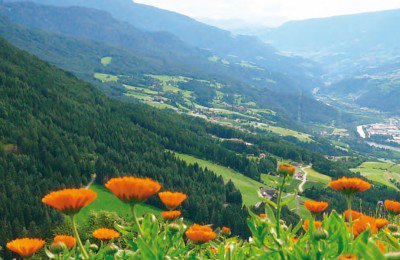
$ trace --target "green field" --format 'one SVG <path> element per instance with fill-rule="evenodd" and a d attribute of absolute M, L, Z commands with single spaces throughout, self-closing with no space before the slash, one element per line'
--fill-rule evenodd
<path fill-rule="evenodd" d="M 103 83 L 108 82 L 114 82 L 118 80 L 118 76 L 113 75 L 109 74 L 98 73 L 94 73 L 94 78 L 95 78 L 103 82 Z"/>
<path fill-rule="evenodd" d="M 316 181 L 324 184 L 328 184 L 331 180 L 332 178 L 329 176 L 323 174 L 316 171 L 312 168 L 304 168 L 304 172 L 305 170 L 308 174 L 307 177 L 312 181 Z"/>
<path fill-rule="evenodd" d="M 400 165 L 388 162 L 365 162 L 356 168 L 351 170 L 354 172 L 358 172 L 370 180 L 375 181 L 393 188 L 398 189 L 390 182 L 390 178 L 400 182 Z"/>
<path fill-rule="evenodd" d="M 87 207 L 83 208 L 77 216 L 78 223 L 82 223 L 88 218 L 90 211 L 103 211 L 101 210 L 112 212 L 116 212 L 119 216 L 124 218 L 126 217 L 130 217 L 131 213 L 129 205 L 122 202 L 104 187 L 99 185 L 92 185 L 91 188 L 93 190 L 97 193 L 98 197 L 91 203 Z M 152 213 L 156 215 L 160 215 L 161 210 L 151 206 L 143 204 L 138 205 L 134 207 L 139 216 L 145 213 Z"/>
<path fill-rule="evenodd" d="M 270 131 L 279 135 L 284 136 L 292 136 L 304 142 L 312 142 L 312 136 L 308 134 L 292 130 L 286 128 L 280 127 L 264 124 L 258 124 L 257 127 L 258 127 L 265 130 Z"/>
<path fill-rule="evenodd" d="M 275 186 L 276 177 L 266 174 L 262 174 L 262 179 L 265 184 L 259 182 L 247 177 L 242 174 L 238 172 L 223 166 L 204 160 L 189 155 L 176 153 L 175 154 L 177 157 L 191 164 L 197 163 L 200 167 L 208 169 L 223 177 L 224 181 L 226 182 L 230 180 L 234 183 L 236 188 L 240 190 L 245 205 L 253 205 L 260 201 L 257 192 L 260 187 L 271 187 Z M 308 211 L 302 205 L 300 208 L 300 216 L 304 217 L 309 215 Z M 294 201 L 291 203 L 289 203 L 289 208 L 294 209 L 296 205 Z M 300 201 L 305 201 L 306 198 L 302 197 L 301 196 Z"/>
<path fill-rule="evenodd" d="M 101 57 L 101 63 L 104 65 L 102 66 L 106 66 L 110 64 L 112 60 L 112 57 L 103 57 L 102 59 Z"/>

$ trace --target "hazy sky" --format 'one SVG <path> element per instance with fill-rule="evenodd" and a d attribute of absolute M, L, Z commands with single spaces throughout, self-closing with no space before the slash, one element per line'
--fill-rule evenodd
<path fill-rule="evenodd" d="M 269 25 L 274 25 L 277 21 L 312 18 L 317 17 L 324 17 L 338 15 L 400 8 L 400 0 L 134 0 L 138 3 L 142 3 L 174 11 L 196 18 L 217 20 L 238 19 L 251 23 Z"/>

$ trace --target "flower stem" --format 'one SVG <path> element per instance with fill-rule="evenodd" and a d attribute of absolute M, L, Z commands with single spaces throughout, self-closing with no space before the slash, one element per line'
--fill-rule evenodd
<path fill-rule="evenodd" d="M 353 224 L 351 210 L 351 194 L 349 194 L 345 197 L 347 197 L 348 211 L 348 216 L 350 228 L 350 237 L 352 241 L 353 238 Z"/>
<path fill-rule="evenodd" d="M 133 218 L 136 225 L 138 229 L 138 233 L 142 238 L 143 236 L 143 232 L 140 225 L 136 215 L 135 210 L 134 208 L 136 204 L 133 204 L 131 207 Z"/>
<path fill-rule="evenodd" d="M 89 259 L 89 256 L 84 247 L 78 233 L 75 221 L 75 218 L 73 214 L 71 217 L 71 221 L 74 235 L 76 240 L 77 240 L 79 247 L 83 256 L 83 259 Z"/>
<path fill-rule="evenodd" d="M 280 237 L 280 222 L 281 206 L 281 202 L 283 190 L 286 179 L 286 176 L 284 176 L 284 177 L 281 184 L 279 189 L 279 193 L 277 202 L 277 206 L 276 223 L 276 228 L 278 240 Z"/>

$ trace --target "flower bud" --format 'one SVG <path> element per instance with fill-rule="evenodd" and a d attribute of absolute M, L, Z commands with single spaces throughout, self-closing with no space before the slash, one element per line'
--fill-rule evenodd
<path fill-rule="evenodd" d="M 168 225 L 168 227 L 171 232 L 172 233 L 174 234 L 180 231 L 180 225 L 176 223 L 172 223 Z"/>
<path fill-rule="evenodd" d="M 386 227 L 392 232 L 397 232 L 398 230 L 398 226 L 395 224 L 390 224 Z"/>
<path fill-rule="evenodd" d="M 113 255 L 117 253 L 119 249 L 118 246 L 117 246 L 113 243 L 106 249 L 105 253 L 108 255 Z"/>
<path fill-rule="evenodd" d="M 293 177 L 293 176 L 295 172 L 295 167 L 291 165 L 286 163 L 283 163 L 279 165 L 278 170 L 278 174 L 285 177 Z"/>
<path fill-rule="evenodd" d="M 63 252 L 64 252 L 65 249 L 67 249 L 66 245 L 64 243 L 60 242 L 53 242 L 50 247 L 50 251 L 55 254 L 59 254 Z"/>
<path fill-rule="evenodd" d="M 89 247 L 89 249 L 93 251 L 93 252 L 97 252 L 99 248 L 98 247 L 96 244 L 91 244 Z"/>
<path fill-rule="evenodd" d="M 222 227 L 222 231 L 221 229 L 223 235 L 227 236 L 231 235 L 231 231 L 230 228 L 226 227 Z"/>
<path fill-rule="evenodd" d="M 392 233 L 391 235 L 396 238 L 398 238 L 396 239 L 400 238 L 400 233 L 398 232 L 394 232 L 396 233 Z"/>
<path fill-rule="evenodd" d="M 326 239 L 329 235 L 329 234 L 326 230 L 322 229 L 317 229 L 314 233 L 314 239 L 317 240 L 322 240 Z"/>

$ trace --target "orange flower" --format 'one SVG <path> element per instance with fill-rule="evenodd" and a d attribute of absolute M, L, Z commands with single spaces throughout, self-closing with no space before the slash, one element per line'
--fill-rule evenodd
<path fill-rule="evenodd" d="M 162 215 L 163 219 L 168 220 L 177 218 L 181 215 L 181 211 L 166 211 L 162 212 Z"/>
<path fill-rule="evenodd" d="M 400 212 L 400 203 L 396 201 L 389 200 L 385 200 L 384 204 L 386 208 L 389 212 L 391 212 L 395 214 L 399 214 Z"/>
<path fill-rule="evenodd" d="M 212 254 L 213 253 L 218 253 L 218 249 L 213 247 L 211 249 Z"/>
<path fill-rule="evenodd" d="M 281 163 L 283 164 L 280 164 L 278 168 L 278 172 L 280 175 L 292 177 L 293 176 L 295 171 L 295 167 L 290 164 L 285 163 Z"/>
<path fill-rule="evenodd" d="M 46 195 L 42 200 L 42 202 L 48 205 L 53 207 L 67 215 L 72 215 L 76 214 L 84 207 L 93 201 L 97 197 L 97 193 L 92 190 L 83 188 L 77 189 L 65 189 L 52 192 Z"/>
<path fill-rule="evenodd" d="M 31 238 L 19 238 L 21 239 L 16 239 L 12 241 L 7 243 L 6 246 L 9 250 L 14 252 L 21 256 L 22 257 L 29 257 L 35 254 L 38 250 L 44 246 L 45 242 L 45 241 L 41 239 Z"/>
<path fill-rule="evenodd" d="M 307 209 L 308 210 L 313 213 L 320 213 L 324 211 L 328 208 L 329 204 L 326 202 L 321 201 L 319 202 L 311 200 L 309 200 L 305 201 L 305 204 L 304 204 Z"/>
<path fill-rule="evenodd" d="M 384 227 L 388 224 L 388 220 L 386 219 L 377 219 L 375 220 L 377 228 L 380 229 Z"/>
<path fill-rule="evenodd" d="M 110 191 L 122 201 L 126 203 L 134 204 L 142 202 L 156 193 L 161 189 L 161 185 L 159 183 L 148 178 L 124 177 L 118 178 L 113 178 L 108 181 L 105 185 Z"/>
<path fill-rule="evenodd" d="M 54 242 L 56 243 L 61 242 L 65 244 L 69 250 L 76 244 L 76 240 L 73 236 L 65 235 L 58 235 L 54 237 Z"/>
<path fill-rule="evenodd" d="M 382 254 L 384 254 L 386 250 L 385 245 L 377 239 L 376 238 L 375 242 L 378 247 L 380 250 Z"/>
<path fill-rule="evenodd" d="M 158 194 L 160 198 L 163 203 L 168 209 L 172 210 L 178 207 L 187 197 L 187 195 L 183 193 L 177 192 L 163 191 L 165 192 L 161 192 Z"/>
<path fill-rule="evenodd" d="M 293 237 L 290 238 L 290 239 L 292 243 L 297 243 L 298 239 L 299 238 Z"/>
<path fill-rule="evenodd" d="M 358 178 L 352 178 L 342 177 L 342 178 L 329 182 L 329 186 L 335 190 L 343 192 L 347 194 L 353 194 L 357 192 L 361 192 L 367 190 L 371 187 L 370 183 L 367 182 Z"/>
<path fill-rule="evenodd" d="M 196 243 L 204 243 L 209 241 L 215 238 L 216 237 L 216 233 L 209 227 L 207 226 L 203 226 L 196 224 L 195 224 L 189 228 L 185 233 L 187 237 L 191 240 Z"/>
<path fill-rule="evenodd" d="M 363 214 L 362 213 L 357 211 L 351 210 L 351 215 L 352 221 L 353 221 L 360 218 Z M 344 213 L 345 218 L 348 220 L 349 218 L 348 210 L 345 210 Z"/>
<path fill-rule="evenodd" d="M 226 235 L 231 235 L 231 229 L 227 227 L 222 227 L 222 233 Z"/>
<path fill-rule="evenodd" d="M 266 214 L 262 213 L 259 215 L 260 218 L 264 219 L 268 216 Z"/>
<path fill-rule="evenodd" d="M 348 254 L 344 255 L 340 255 L 338 258 L 338 260 L 358 260 L 358 257 L 354 255 Z"/>
<path fill-rule="evenodd" d="M 309 226 L 309 219 L 306 219 L 303 224 L 303 226 L 302 226 L 304 230 L 308 230 Z M 314 221 L 314 224 L 317 229 L 321 227 L 322 226 L 322 222 L 320 221 Z"/>
<path fill-rule="evenodd" d="M 92 235 L 96 238 L 103 241 L 106 241 L 117 238 L 120 236 L 118 232 L 112 229 L 105 228 L 101 228 L 96 230 L 95 230 Z"/>
<path fill-rule="evenodd" d="M 372 234 L 375 234 L 378 230 L 376 226 L 375 219 L 371 217 L 364 215 L 363 214 L 360 218 L 353 223 L 353 233 L 355 237 L 356 237 L 363 232 L 369 228 L 370 228 Z"/>

